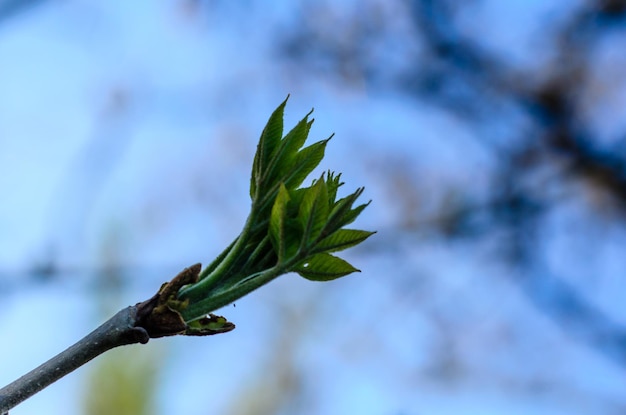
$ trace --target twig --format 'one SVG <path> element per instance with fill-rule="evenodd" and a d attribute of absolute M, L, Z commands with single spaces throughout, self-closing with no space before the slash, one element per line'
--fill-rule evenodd
<path fill-rule="evenodd" d="M 137 306 L 130 306 L 120 311 L 107 321 L 75 344 L 59 354 L 0 390 L 0 414 L 7 415 L 9 410 L 48 386 L 104 352 L 119 346 L 137 343 L 146 344 L 150 337 L 145 328 L 136 326 L 137 320 Z"/>

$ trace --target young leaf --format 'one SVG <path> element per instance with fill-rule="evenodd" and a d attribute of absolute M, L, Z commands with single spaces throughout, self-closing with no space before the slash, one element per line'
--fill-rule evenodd
<path fill-rule="evenodd" d="M 304 147 L 313 121 L 308 119 L 310 112 L 282 138 L 285 101 L 272 114 L 261 136 L 253 164 L 250 193 L 252 198 L 252 209 L 240 235 L 218 259 L 201 274 L 202 279 L 181 289 L 177 300 L 181 303 L 180 313 L 186 321 L 194 321 L 206 314 L 239 298 L 285 273 L 294 271 L 308 279 L 322 281 L 335 279 L 358 270 L 347 262 L 330 254 L 356 245 L 369 237 L 373 233 L 365 231 L 342 229 L 345 225 L 353 221 L 367 205 L 353 206 L 364 189 L 360 188 L 348 196 L 336 201 L 341 175 L 329 171 L 309 187 L 300 187 L 308 175 L 317 167 L 324 156 L 326 146 L 331 137 Z"/>
<path fill-rule="evenodd" d="M 267 187 L 273 187 L 275 183 L 285 181 L 284 177 L 284 173 L 293 167 L 293 161 L 306 140 L 310 127 L 310 123 L 306 115 L 281 141 L 279 145 L 268 164 L 265 166 L 265 170 L 262 174 Z"/>
<path fill-rule="evenodd" d="M 341 173 L 335 176 L 335 174 L 329 170 L 327 173 L 327 182 L 329 198 L 329 202 L 334 205 L 337 191 L 340 186 L 344 184 L 344 183 L 340 181 Z"/>
<path fill-rule="evenodd" d="M 321 253 L 313 256 L 307 259 L 297 266 L 294 270 L 304 278 L 315 281 L 329 281 L 349 274 L 355 272 L 360 272 L 360 271 L 344 260 L 329 254 Z"/>
<path fill-rule="evenodd" d="M 289 198 L 289 194 L 285 186 L 281 183 L 279 191 L 271 211 L 269 230 L 271 241 L 278 256 L 280 262 L 285 256 L 285 242 L 286 244 L 285 228 L 287 205 Z"/>
<path fill-rule="evenodd" d="M 328 235 L 331 234 L 354 220 L 346 221 L 346 216 L 351 214 L 352 210 L 352 206 L 358 197 L 362 194 L 363 188 L 359 188 L 353 193 L 335 202 L 331 209 L 327 223 L 323 232 Z M 362 210 L 366 206 L 363 206 Z"/>
<path fill-rule="evenodd" d="M 312 109 L 290 132 L 286 134 L 281 143 L 281 151 L 285 162 L 291 161 L 293 156 L 301 149 L 305 142 L 313 122 L 313 120 L 309 121 L 308 118 L 312 112 Z"/>
<path fill-rule="evenodd" d="M 283 130 L 283 119 L 285 106 L 289 97 L 287 97 L 271 115 L 261 135 L 254 158 L 251 178 L 250 195 L 253 199 L 262 176 L 269 164 L 281 141 Z"/>
<path fill-rule="evenodd" d="M 363 241 L 376 232 L 348 229 L 340 229 L 338 230 L 322 240 L 315 248 L 315 252 L 334 252 L 346 249 L 356 245 Z"/>
<path fill-rule="evenodd" d="M 298 218 L 303 230 L 303 238 L 302 242 L 303 246 L 307 246 L 318 237 L 325 225 L 328 218 L 329 211 L 328 194 L 328 190 L 323 175 L 318 181 L 307 190 L 302 200 L 298 214 Z"/>
<path fill-rule="evenodd" d="M 342 227 L 347 225 L 353 222 L 360 214 L 371 202 L 371 201 L 368 202 L 360 205 L 353 209 L 350 209 L 343 217 L 342 223 Z"/>
<path fill-rule="evenodd" d="M 288 170 L 282 173 L 281 176 L 285 182 L 285 186 L 289 189 L 294 189 L 301 185 L 305 179 L 320 163 L 324 156 L 326 145 L 330 139 L 329 137 L 328 139 L 314 143 L 298 152 Z"/>
<path fill-rule="evenodd" d="M 187 323 L 187 328 L 184 334 L 192 336 L 202 336 L 223 333 L 233 330 L 236 326 L 234 324 L 228 321 L 223 317 L 212 314 L 210 314 L 199 319 Z"/>

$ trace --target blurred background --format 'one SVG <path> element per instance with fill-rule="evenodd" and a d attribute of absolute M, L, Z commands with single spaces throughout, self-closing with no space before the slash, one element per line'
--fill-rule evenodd
<path fill-rule="evenodd" d="M 258 137 L 271 111 L 290 93 L 285 125 L 292 126 L 314 106 L 313 142 L 335 133 L 320 168 L 344 172 L 345 194 L 365 185 L 364 199 L 374 200 L 354 226 L 379 233 L 343 256 L 364 272 L 319 285 L 289 274 L 219 312 L 238 325 L 234 332 L 208 338 L 167 338 L 111 351 L 17 407 L 11 414 L 188 414 L 263 415 L 626 414 L 626 32 L 626 2 L 617 0 L 466 0 L 372 0 L 350 1 L 172 0 L 162 1 L 0 0 L 0 331 L 0 384 L 8 383 L 70 345 L 122 307 L 145 300 L 186 265 L 210 261 L 239 233 L 249 209 L 249 173 Z"/>

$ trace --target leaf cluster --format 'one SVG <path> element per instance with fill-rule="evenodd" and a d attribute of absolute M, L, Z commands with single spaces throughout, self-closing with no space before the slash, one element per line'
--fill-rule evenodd
<path fill-rule="evenodd" d="M 272 209 L 269 230 L 272 243 L 280 263 L 294 264 L 288 269 L 310 280 L 327 281 L 349 274 L 358 270 L 344 260 L 330 254 L 356 245 L 368 238 L 373 232 L 351 229 L 341 229 L 350 224 L 368 204 L 362 204 L 353 208 L 354 203 L 364 189 L 360 188 L 352 194 L 336 201 L 337 188 L 343 184 L 339 181 L 340 175 L 335 176 L 331 171 L 324 174 L 309 187 L 290 190 L 282 184 Z"/>
<path fill-rule="evenodd" d="M 186 321 L 192 321 L 239 298 L 284 273 L 295 272 L 309 280 L 326 281 L 341 277 L 359 270 L 332 253 L 357 245 L 368 238 L 373 232 L 343 228 L 355 220 L 369 203 L 354 205 L 363 191 L 363 187 L 343 198 L 337 198 L 338 189 L 342 186 L 341 175 L 329 171 L 324 173 L 307 187 L 300 186 L 323 159 L 327 143 L 332 137 L 304 146 L 313 122 L 310 112 L 283 136 L 283 122 L 286 99 L 271 115 L 261 135 L 253 163 L 250 185 L 251 211 L 240 235 L 207 267 L 201 272 L 196 283 L 183 287 L 179 292 L 176 307 Z"/>

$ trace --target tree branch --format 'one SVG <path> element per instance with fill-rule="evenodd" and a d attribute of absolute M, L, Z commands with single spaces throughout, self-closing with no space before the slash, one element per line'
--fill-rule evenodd
<path fill-rule="evenodd" d="M 232 330 L 236 327 L 223 317 L 210 314 L 216 309 L 244 296 L 280 275 L 293 271 L 308 279 L 316 281 L 327 281 L 360 271 L 342 259 L 329 254 L 360 244 L 375 232 L 346 229 L 369 203 L 353 206 L 364 189 L 359 187 L 354 193 L 337 200 L 337 190 L 342 184 L 340 175 L 329 171 L 323 174 L 308 187 L 300 187 L 306 178 L 322 160 L 329 138 L 303 148 L 313 121 L 308 119 L 310 112 L 290 132 L 283 136 L 283 115 L 286 99 L 273 113 L 262 133 L 253 164 L 250 195 L 252 199 L 252 209 L 243 231 L 225 251 L 203 271 L 200 263 L 187 267 L 170 281 L 161 285 L 157 293 L 147 300 L 122 310 L 83 339 L 47 362 L 0 390 L 0 415 L 6 415 L 10 409 L 99 355 L 115 347 L 136 343 L 146 344 L 151 338 L 179 335 L 202 336 L 224 333 Z"/>
<path fill-rule="evenodd" d="M 0 390 L 0 414 L 7 415 L 9 410 L 48 386 L 104 352 L 119 346 L 137 343 L 146 344 L 150 337 L 147 331 L 142 327 L 137 327 L 137 306 L 131 306 L 121 310 L 111 318 L 75 344 L 59 354 Z"/>
<path fill-rule="evenodd" d="M 169 282 L 162 285 L 159 291 L 150 299 L 132 306 L 126 307 L 81 340 L 56 356 L 0 390 L 0 415 L 7 415 L 9 410 L 48 386 L 101 354 L 119 346 L 138 343 L 145 344 L 149 339 L 182 334 L 186 335 L 201 336 L 223 333 L 233 330 L 235 326 L 222 317 L 211 314 L 189 325 L 185 322 L 179 312 L 170 308 L 168 304 L 181 286 L 196 280 L 202 264 L 195 264 L 183 270 Z"/>

